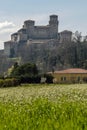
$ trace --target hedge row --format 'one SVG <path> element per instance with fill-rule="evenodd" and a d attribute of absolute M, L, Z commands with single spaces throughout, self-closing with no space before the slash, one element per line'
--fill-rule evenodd
<path fill-rule="evenodd" d="M 43 83 L 41 81 L 42 77 L 46 79 L 45 83 L 53 83 L 53 79 L 52 75 L 46 74 L 42 75 L 36 75 L 34 76 L 24 75 L 13 77 L 7 77 L 5 80 L 4 78 L 0 79 L 0 87 L 8 87 L 17 86 L 24 83 L 36 83 L 34 84 L 39 83 Z"/>
<path fill-rule="evenodd" d="M 40 83 L 41 77 L 39 75 L 35 76 L 28 76 L 24 75 L 23 77 L 23 75 L 18 78 L 21 84 L 22 83 Z"/>
<path fill-rule="evenodd" d="M 47 78 L 46 79 L 45 83 L 53 83 L 53 76 L 49 74 L 45 74 L 43 75 L 34 75 L 36 76 L 23 75 L 17 77 L 15 78 L 19 79 L 20 83 L 41 83 L 42 76 L 43 78 Z"/>
<path fill-rule="evenodd" d="M 14 78 L 10 79 L 0 79 L 0 87 L 9 87 L 16 86 L 20 85 L 20 81 L 17 79 Z"/>

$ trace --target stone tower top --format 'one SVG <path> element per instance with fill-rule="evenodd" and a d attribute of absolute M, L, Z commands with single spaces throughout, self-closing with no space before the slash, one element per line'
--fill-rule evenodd
<path fill-rule="evenodd" d="M 24 28 L 28 28 L 30 26 L 34 26 L 35 22 L 36 21 L 31 20 L 27 20 L 25 21 L 24 22 Z"/>
<path fill-rule="evenodd" d="M 57 24 L 58 26 L 58 16 L 56 15 L 50 15 L 50 18 L 49 25 L 52 25 Z"/>

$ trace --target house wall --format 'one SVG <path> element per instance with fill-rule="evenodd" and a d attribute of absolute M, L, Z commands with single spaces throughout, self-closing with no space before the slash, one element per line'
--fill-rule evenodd
<path fill-rule="evenodd" d="M 82 73 L 84 74 L 62 74 L 64 73 L 60 74 L 62 73 L 59 74 L 55 73 L 53 74 L 54 78 L 54 82 L 59 83 L 76 83 L 83 82 L 83 79 L 86 78 L 87 78 L 87 74 Z"/>

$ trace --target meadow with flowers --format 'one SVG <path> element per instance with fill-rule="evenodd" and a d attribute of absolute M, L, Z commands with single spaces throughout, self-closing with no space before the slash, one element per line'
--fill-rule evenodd
<path fill-rule="evenodd" d="M 0 88 L 0 130 L 48 130 L 87 130 L 87 85 L 85 84 L 62 85 L 57 84 L 28 84 L 20 86 L 9 88 Z"/>

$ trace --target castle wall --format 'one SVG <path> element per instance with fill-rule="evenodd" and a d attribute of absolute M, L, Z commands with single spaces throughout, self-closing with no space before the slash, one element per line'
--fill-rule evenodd
<path fill-rule="evenodd" d="M 47 25 L 49 26 L 34 26 L 33 28 L 29 28 L 28 31 L 28 37 L 31 39 L 53 39 L 57 38 L 58 33 L 58 29 L 55 29 L 59 27 L 57 26 L 53 26 Z"/>
<path fill-rule="evenodd" d="M 26 29 L 28 35 L 28 39 L 52 39 L 57 38 L 58 32 L 58 17 L 55 15 L 54 15 L 50 16 L 50 18 L 49 25 L 45 26 L 35 26 L 35 22 L 32 20 L 28 20 L 24 22 L 24 24 L 23 28 Z"/>
<path fill-rule="evenodd" d="M 71 42 L 72 38 L 72 32 L 67 30 L 64 30 L 64 31 L 60 33 L 60 43 L 67 42 Z"/>
<path fill-rule="evenodd" d="M 6 42 L 4 44 L 4 54 L 9 57 L 10 55 L 10 51 L 13 46 L 12 42 L 10 41 Z"/>
<path fill-rule="evenodd" d="M 31 26 L 26 29 L 26 33 L 22 32 L 19 31 L 17 34 L 13 34 L 11 37 L 11 41 L 13 42 L 26 41 L 29 39 L 53 39 L 57 38 L 58 32 L 58 28 L 57 30 L 58 26 L 54 25 L 56 26 L 52 26 L 48 25 L 46 26 Z"/>
<path fill-rule="evenodd" d="M 18 34 L 17 41 L 17 42 L 22 41 L 27 41 L 27 34 Z"/>
<path fill-rule="evenodd" d="M 48 39 L 49 37 L 49 27 L 47 26 L 35 26 L 34 29 L 33 38 L 36 39 Z"/>
<path fill-rule="evenodd" d="M 56 15 L 51 15 L 50 17 L 49 24 L 45 26 L 35 26 L 35 21 L 31 20 L 28 20 L 24 22 L 23 28 L 21 28 L 18 32 L 11 35 L 11 41 L 7 42 L 4 43 L 4 48 L 5 48 L 4 52 L 6 56 L 7 55 L 9 57 L 11 53 L 12 52 L 16 52 L 17 49 L 16 49 L 19 44 L 26 43 L 27 45 L 27 41 L 30 40 L 41 40 L 46 39 L 44 40 L 48 39 L 52 40 L 50 39 L 57 39 L 58 37 L 57 38 L 58 34 L 58 16 Z"/>
<path fill-rule="evenodd" d="M 11 40 L 12 42 L 16 42 L 18 37 L 18 33 L 15 33 L 11 35 Z"/>

